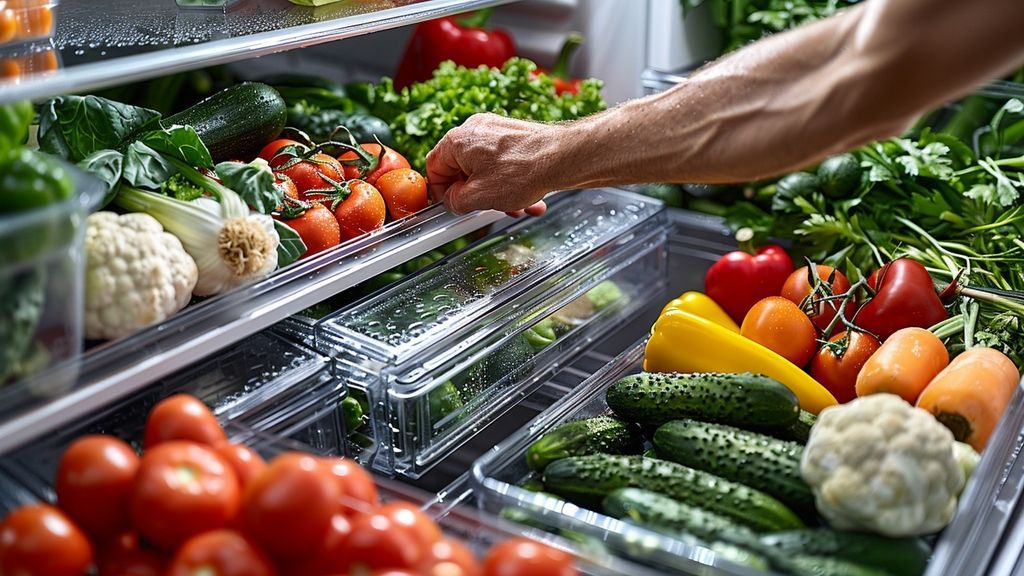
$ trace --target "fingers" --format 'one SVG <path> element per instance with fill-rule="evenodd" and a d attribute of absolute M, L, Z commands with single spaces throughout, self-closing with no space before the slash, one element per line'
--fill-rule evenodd
<path fill-rule="evenodd" d="M 547 208 L 546 201 L 541 200 L 526 208 L 523 212 L 528 215 L 536 217 L 541 216 L 546 212 Z"/>
<path fill-rule="evenodd" d="M 468 182 L 460 180 L 451 184 L 447 189 L 443 197 L 443 202 L 447 210 L 455 214 L 463 214 L 473 210 L 471 208 L 463 207 L 465 189 Z"/>
<path fill-rule="evenodd" d="M 435 203 L 443 202 L 449 187 L 454 183 L 465 180 L 466 176 L 458 161 L 452 136 L 453 130 L 444 136 L 441 140 L 428 154 L 426 158 L 426 167 L 428 186 L 428 192 Z"/>

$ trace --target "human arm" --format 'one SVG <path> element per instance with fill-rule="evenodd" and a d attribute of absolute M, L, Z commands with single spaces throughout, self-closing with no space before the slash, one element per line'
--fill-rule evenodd
<path fill-rule="evenodd" d="M 670 91 L 625 103 L 606 112 L 566 124 L 538 124 L 479 114 L 449 133 L 426 159 L 432 195 L 458 213 L 485 208 L 513 211 L 532 205 L 553 190 L 647 182 L 721 182 L 757 179 L 796 169 L 833 153 L 898 133 L 924 111 L 943 104 L 987 80 L 1005 74 L 1024 60 L 1024 36 L 1018 32 L 1024 17 L 1024 3 L 1019 0 L 869 0 L 834 17 L 757 42 L 704 68 Z"/>

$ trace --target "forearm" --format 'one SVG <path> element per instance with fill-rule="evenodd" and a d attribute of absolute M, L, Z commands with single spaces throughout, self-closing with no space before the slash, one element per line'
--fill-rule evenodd
<path fill-rule="evenodd" d="M 1017 29 L 1024 16 L 1021 0 L 991 0 L 982 4 L 946 0 L 870 0 L 837 17 L 759 42 L 701 71 L 677 87 L 662 94 L 629 102 L 589 119 L 557 127 L 549 161 L 574 168 L 560 175 L 560 189 L 650 181 L 722 182 L 756 179 L 799 168 L 833 153 L 900 132 L 922 112 L 954 98 L 979 83 L 1006 72 L 1021 59 L 1024 43 Z"/>

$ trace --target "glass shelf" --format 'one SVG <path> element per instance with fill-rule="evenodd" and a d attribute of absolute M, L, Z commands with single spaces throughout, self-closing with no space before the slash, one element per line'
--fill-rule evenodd
<path fill-rule="evenodd" d="M 299 262 L 259 282 L 189 307 L 165 322 L 132 335 L 89 350 L 79 361 L 64 363 L 31 379 L 0 389 L 0 454 L 77 420 L 157 380 L 225 348 L 296 313 L 443 244 L 495 222 L 504 215 L 497 212 L 478 212 L 461 216 L 452 215 L 439 206 L 435 206 L 340 247 Z"/>
<path fill-rule="evenodd" d="M 52 51 L 51 66 L 25 69 L 20 77 L 0 81 L 0 102 L 26 98 L 36 99 L 103 88 L 208 66 L 242 60 L 411 24 L 426 20 L 510 2 L 512 0 L 342 0 L 317 8 L 294 5 L 286 0 L 231 0 L 228 6 L 220 9 L 180 7 L 172 0 L 66 0 L 55 8 L 56 28 L 51 39 L 29 46 L 0 49 L 0 59 L 27 52 Z"/>

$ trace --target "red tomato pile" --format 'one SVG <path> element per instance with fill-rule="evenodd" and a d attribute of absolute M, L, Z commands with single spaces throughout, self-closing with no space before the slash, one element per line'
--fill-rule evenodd
<path fill-rule="evenodd" d="M 73 443 L 61 457 L 56 480 L 57 506 L 41 504 L 14 509 L 0 524 L 0 573 L 24 576 L 83 576 L 95 569 L 100 576 L 314 576 L 334 574 L 462 576 L 571 576 L 577 573 L 569 554 L 526 539 L 515 539 L 496 545 L 482 562 L 460 541 L 445 537 L 436 523 L 416 506 L 400 501 L 381 504 L 371 475 L 352 461 L 294 452 L 283 453 L 267 462 L 247 447 L 230 444 L 212 413 L 195 397 L 180 395 L 165 399 L 152 410 L 146 424 L 142 457 L 115 436 L 84 436 Z"/>
<path fill-rule="evenodd" d="M 396 220 L 424 209 L 428 206 L 427 183 L 423 176 L 411 168 L 407 160 L 394 150 L 376 143 L 358 144 L 359 153 L 350 149 L 336 158 L 293 140 L 279 139 L 265 145 L 259 156 L 269 163 L 283 185 L 287 201 L 276 216 L 285 222 L 299 234 L 308 248 L 303 257 L 317 253 L 381 227 L 388 220 Z"/>
<path fill-rule="evenodd" d="M 855 384 L 860 370 L 885 339 L 900 329 L 910 327 L 927 328 L 949 317 L 931 277 L 920 263 L 907 259 L 897 259 L 876 270 L 863 282 L 853 286 L 843 273 L 830 266 L 816 265 L 813 273 L 807 265 L 794 271 L 792 260 L 780 246 L 770 245 L 757 250 L 757 255 L 734 251 L 724 256 L 709 269 L 705 278 L 706 292 L 739 324 L 742 335 L 770 349 L 799 367 L 803 367 L 841 403 L 856 398 Z"/>

